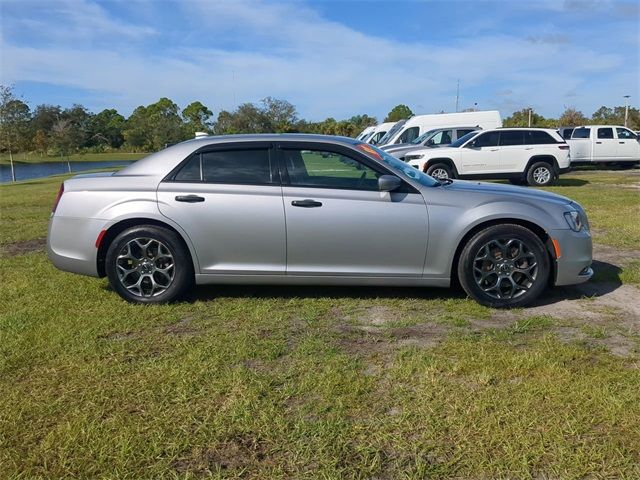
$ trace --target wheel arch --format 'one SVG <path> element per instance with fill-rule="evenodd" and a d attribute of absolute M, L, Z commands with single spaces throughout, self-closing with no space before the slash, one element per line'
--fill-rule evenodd
<path fill-rule="evenodd" d="M 193 264 L 195 273 L 199 271 L 195 252 L 183 233 L 169 223 L 160 220 L 147 217 L 134 217 L 120 220 L 107 228 L 105 233 L 102 237 L 99 245 L 96 258 L 98 275 L 102 278 L 106 276 L 105 262 L 108 249 L 115 238 L 122 232 L 133 227 L 147 225 L 165 228 L 175 233 L 182 242 Z"/>
<path fill-rule="evenodd" d="M 548 279 L 551 285 L 556 277 L 556 261 L 555 252 L 551 238 L 544 228 L 537 224 L 528 220 L 516 218 L 500 218 L 485 221 L 475 225 L 466 232 L 457 245 L 450 268 L 451 268 L 451 284 L 459 287 L 458 270 L 458 265 L 462 251 L 471 238 L 480 231 L 495 225 L 512 224 L 518 225 L 528 229 L 538 236 L 544 245 L 549 256 L 551 268 L 551 274 Z"/>
<path fill-rule="evenodd" d="M 424 173 L 426 173 L 427 169 L 431 166 L 438 163 L 443 163 L 449 166 L 456 177 L 460 176 L 459 175 L 455 163 L 451 158 L 447 157 L 439 157 L 435 158 L 432 158 L 426 161 L 423 168 Z"/>
<path fill-rule="evenodd" d="M 542 162 L 549 163 L 553 168 L 556 174 L 556 176 L 559 171 L 559 165 L 556 157 L 550 154 L 543 154 L 539 155 L 535 155 L 531 157 L 528 161 L 523 173 L 526 176 L 529 170 L 532 165 L 538 162 Z"/>

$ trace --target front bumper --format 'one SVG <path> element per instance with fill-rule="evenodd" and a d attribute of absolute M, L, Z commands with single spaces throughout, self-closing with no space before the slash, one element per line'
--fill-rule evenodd
<path fill-rule="evenodd" d="M 560 258 L 556 259 L 555 285 L 559 286 L 583 283 L 591 278 L 593 274 L 591 266 L 593 258 L 591 235 L 586 231 L 575 232 L 569 229 L 549 231 L 550 236 L 557 241 L 560 248 Z"/>

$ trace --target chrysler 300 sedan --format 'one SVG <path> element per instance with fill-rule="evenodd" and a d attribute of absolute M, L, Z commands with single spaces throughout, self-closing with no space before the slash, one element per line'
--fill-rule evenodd
<path fill-rule="evenodd" d="M 144 303 L 166 302 L 179 298 L 195 284 L 216 283 L 446 287 L 458 282 L 471 297 L 485 306 L 517 307 L 529 304 L 549 286 L 580 283 L 591 278 L 592 245 L 586 214 L 577 203 L 555 194 L 506 185 L 434 179 L 377 148 L 350 138 L 309 135 L 273 135 L 210 136 L 187 141 L 146 157 L 115 173 L 78 175 L 62 183 L 50 220 L 47 245 L 49 258 L 60 270 L 109 279 L 112 289 L 128 301 Z"/>

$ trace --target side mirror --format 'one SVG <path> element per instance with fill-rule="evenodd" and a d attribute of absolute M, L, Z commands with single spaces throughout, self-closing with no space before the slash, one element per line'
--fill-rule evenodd
<path fill-rule="evenodd" d="M 401 186 L 402 182 L 398 177 L 391 175 L 383 175 L 378 178 L 378 182 L 379 190 L 385 192 L 390 192 L 396 190 Z"/>

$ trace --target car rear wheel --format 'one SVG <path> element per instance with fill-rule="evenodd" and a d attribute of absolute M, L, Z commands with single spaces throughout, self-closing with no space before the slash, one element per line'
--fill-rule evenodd
<path fill-rule="evenodd" d="M 442 163 L 437 163 L 428 167 L 426 171 L 427 174 L 437 179 L 441 179 L 454 178 L 452 171 L 449 165 Z"/>
<path fill-rule="evenodd" d="M 540 186 L 538 187 L 548 186 L 553 184 L 556 176 L 553 168 L 548 162 L 537 162 L 531 165 L 527 173 L 527 183 L 532 186 Z"/>
<path fill-rule="evenodd" d="M 135 303 L 163 303 L 172 301 L 180 297 L 193 284 L 194 276 L 192 260 L 182 241 L 176 233 L 165 228 L 150 225 L 130 228 L 119 234 L 108 248 L 105 266 L 110 285 L 123 299 Z"/>
<path fill-rule="evenodd" d="M 498 308 L 512 308 L 525 306 L 537 298 L 547 286 L 551 268 L 548 254 L 544 245 L 538 236 L 528 229 L 519 225 L 506 224 L 489 227 L 479 232 L 470 239 L 462 251 L 458 265 L 458 277 L 462 286 L 469 296 L 482 305 Z"/>

